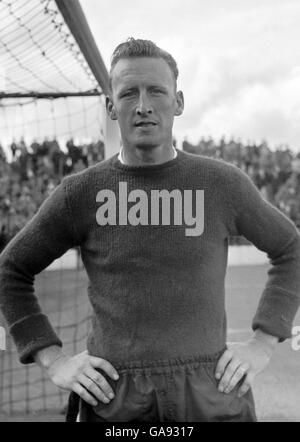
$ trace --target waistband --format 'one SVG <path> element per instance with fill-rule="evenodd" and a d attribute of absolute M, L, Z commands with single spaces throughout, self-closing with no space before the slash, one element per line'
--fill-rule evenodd
<path fill-rule="evenodd" d="M 113 365 L 119 374 L 132 373 L 143 373 L 147 374 L 154 373 L 166 373 L 171 371 L 175 371 L 181 368 L 195 368 L 200 365 L 210 363 L 216 363 L 221 356 L 225 351 L 227 347 L 224 347 L 221 351 L 208 355 L 196 355 L 185 358 L 186 357 L 179 357 L 167 359 L 161 359 L 146 361 L 148 360 L 142 360 L 126 362 L 118 364 L 113 364 Z"/>

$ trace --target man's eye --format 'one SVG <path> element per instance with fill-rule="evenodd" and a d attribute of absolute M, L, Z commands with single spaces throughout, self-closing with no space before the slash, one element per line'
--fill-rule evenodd
<path fill-rule="evenodd" d="M 151 93 L 157 94 L 161 94 L 164 92 L 162 90 L 158 89 L 153 89 L 152 88 Z"/>
<path fill-rule="evenodd" d="M 129 97 L 134 95 L 134 91 L 129 91 L 127 92 L 126 92 L 122 94 L 121 93 L 121 98 L 125 97 Z"/>

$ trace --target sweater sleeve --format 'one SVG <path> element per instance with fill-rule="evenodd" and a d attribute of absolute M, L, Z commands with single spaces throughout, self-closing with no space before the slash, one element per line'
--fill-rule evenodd
<path fill-rule="evenodd" d="M 236 234 L 244 236 L 259 249 L 267 253 L 271 266 L 268 272 L 268 278 L 252 323 L 252 330 L 259 328 L 270 335 L 278 337 L 280 342 L 291 336 L 293 321 L 300 304 L 300 235 L 294 223 L 275 207 L 264 199 L 250 178 L 237 167 L 233 167 L 230 179 L 231 185 L 230 199 L 234 212 Z"/>
<path fill-rule="evenodd" d="M 34 292 L 34 277 L 49 265 L 54 260 L 61 256 L 70 248 L 77 245 L 77 241 L 73 223 L 71 217 L 66 195 L 65 182 L 63 181 L 44 202 L 37 213 L 30 221 L 11 241 L 6 247 L 0 256 L 0 306 L 19 353 L 20 361 L 25 364 L 34 362 L 33 356 L 37 351 L 52 345 L 62 346 L 62 343 L 54 331 L 47 317 L 42 312 Z"/>

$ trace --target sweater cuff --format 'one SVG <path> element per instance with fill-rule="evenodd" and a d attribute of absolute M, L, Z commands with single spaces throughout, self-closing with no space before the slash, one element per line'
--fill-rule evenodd
<path fill-rule="evenodd" d="M 291 338 L 292 332 L 293 321 L 300 303 L 300 297 L 296 294 L 287 291 L 275 286 L 269 286 L 264 291 L 261 297 L 258 308 L 252 323 L 252 328 L 254 331 L 258 328 L 264 332 L 279 338 L 279 342 L 283 342 L 286 338 Z"/>
<path fill-rule="evenodd" d="M 54 345 L 62 347 L 62 343 L 54 331 L 48 319 L 44 314 L 39 313 L 37 314 L 28 316 L 12 325 L 10 329 L 10 333 L 16 345 L 19 355 L 20 362 L 23 364 L 27 364 L 35 362 L 34 358 L 34 354 L 44 348 Z"/>

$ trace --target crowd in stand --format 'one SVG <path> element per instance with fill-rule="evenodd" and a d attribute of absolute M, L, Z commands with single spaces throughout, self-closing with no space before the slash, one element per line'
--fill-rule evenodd
<path fill-rule="evenodd" d="M 10 147 L 11 151 L 11 159 L 9 163 L 0 143 L 0 250 L 34 215 L 43 201 L 59 183 L 63 176 L 79 171 L 102 160 L 104 156 L 104 143 L 100 141 L 88 144 L 78 145 L 71 138 L 67 143 L 63 151 L 56 140 L 45 139 L 41 144 L 35 141 L 28 147 L 22 138 L 19 142 L 13 142 Z"/>
<path fill-rule="evenodd" d="M 223 138 L 217 144 L 212 138 L 207 139 L 201 139 L 197 145 L 193 145 L 186 141 L 183 142 L 183 150 L 191 153 L 218 158 L 235 165 L 247 173 L 265 198 L 278 208 L 286 215 L 300 228 L 300 153 L 295 153 L 287 146 L 279 146 L 275 150 L 271 150 L 266 142 L 259 144 L 244 144 L 238 141 L 232 140 L 226 143 Z"/>
<path fill-rule="evenodd" d="M 8 162 L 0 143 L 0 250 L 32 217 L 36 212 L 41 204 L 65 175 L 79 171 L 102 160 L 104 156 L 104 145 L 102 141 L 86 144 L 76 144 L 71 138 L 67 143 L 63 151 L 56 140 L 45 139 L 41 144 L 35 141 L 28 147 L 23 139 L 10 145 L 12 161 Z M 183 141 L 183 150 L 192 153 L 218 158 L 236 165 L 248 174 L 265 198 L 280 209 L 284 213 L 300 228 L 300 154 L 296 154 L 286 146 L 282 146 L 274 150 L 270 150 L 267 143 L 255 144 L 246 144 L 233 140 L 227 142 L 223 139 L 216 143 L 213 139 L 202 139 L 196 146 L 187 141 Z"/>

